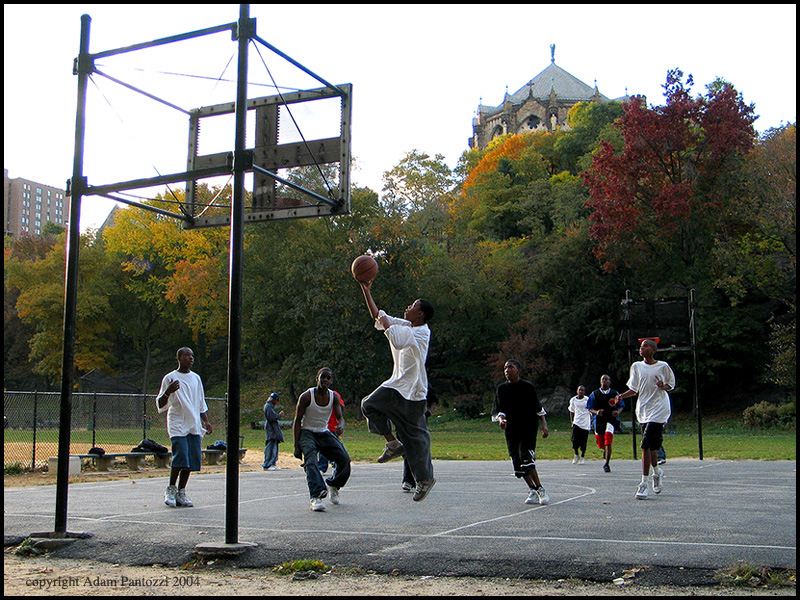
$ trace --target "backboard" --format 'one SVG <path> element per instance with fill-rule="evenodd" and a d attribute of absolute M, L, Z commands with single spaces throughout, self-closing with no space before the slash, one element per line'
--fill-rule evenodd
<path fill-rule="evenodd" d="M 253 184 L 245 210 L 245 222 L 347 214 L 349 210 L 351 105 L 352 85 L 345 84 L 334 87 L 325 87 L 251 99 L 247 101 L 248 120 L 255 123 L 254 144 L 248 147 L 247 171 L 253 173 Z M 187 172 L 228 170 L 234 157 L 230 152 L 200 154 L 200 131 L 209 120 L 235 113 L 235 104 L 231 102 L 197 109 L 190 113 Z M 207 214 L 207 206 L 198 203 L 196 191 L 198 180 L 187 181 L 186 210 L 195 222 L 184 224 L 185 228 L 228 226 L 230 215 Z M 311 189 L 306 179 L 299 183 L 294 175 L 302 166 L 314 169 L 319 186 L 317 190 Z"/>
<path fill-rule="evenodd" d="M 626 299 L 621 302 L 618 327 L 617 347 L 635 350 L 639 348 L 639 338 L 659 337 L 658 347 L 663 350 L 688 350 L 692 348 L 690 301 L 688 297 L 678 297 L 638 300 Z"/>

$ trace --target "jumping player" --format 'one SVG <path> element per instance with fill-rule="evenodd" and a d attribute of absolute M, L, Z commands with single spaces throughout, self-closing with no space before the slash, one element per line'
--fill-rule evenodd
<path fill-rule="evenodd" d="M 431 303 L 422 299 L 417 299 L 405 309 L 404 318 L 391 317 L 378 308 L 371 294 L 372 281 L 359 281 L 367 307 L 375 323 L 375 328 L 383 332 L 389 342 L 393 360 L 392 376 L 362 401 L 361 407 L 371 433 L 382 435 L 387 442 L 384 451 L 376 462 L 382 463 L 401 456 L 405 456 L 417 487 L 412 499 L 418 502 L 426 497 L 435 484 L 431 457 L 430 436 L 426 420 L 428 381 L 425 366 L 431 335 L 427 322 L 433 317 L 434 309 Z M 394 426 L 398 440 L 392 432 Z"/>
<path fill-rule="evenodd" d="M 547 438 L 549 434 L 546 419 L 546 412 L 539 402 L 536 390 L 532 383 L 520 378 L 521 364 L 515 360 L 508 360 L 504 367 L 504 374 L 507 381 L 497 387 L 492 412 L 492 421 L 497 422 L 505 433 L 508 451 L 511 458 L 515 476 L 524 479 L 530 490 L 525 503 L 530 504 L 538 503 L 544 505 L 549 504 L 549 497 L 539 478 L 535 462 L 535 452 L 538 432 L 537 417 L 540 422 L 543 438 Z"/>

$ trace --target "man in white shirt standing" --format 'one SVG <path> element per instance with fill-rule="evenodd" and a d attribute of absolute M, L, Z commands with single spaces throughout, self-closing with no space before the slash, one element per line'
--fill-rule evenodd
<path fill-rule="evenodd" d="M 383 331 L 389 342 L 393 360 L 392 376 L 362 401 L 362 411 L 368 422 L 370 432 L 383 436 L 387 442 L 386 447 L 378 462 L 385 462 L 404 455 L 418 486 L 412 499 L 419 502 L 425 498 L 435 483 L 431 459 L 430 440 L 426 417 L 428 382 L 425 366 L 431 335 L 427 322 L 432 318 L 434 310 L 430 302 L 420 299 L 413 302 L 405 311 L 403 319 L 389 316 L 383 310 L 379 310 L 371 295 L 372 281 L 360 282 L 368 309 L 375 322 L 376 329 Z M 399 440 L 391 433 L 393 424 Z"/>
<path fill-rule="evenodd" d="M 668 392 L 675 388 L 675 376 L 669 365 L 663 361 L 656 360 L 654 356 L 657 350 L 657 338 L 642 338 L 639 352 L 643 360 L 632 364 L 627 385 L 629 389 L 618 396 L 619 400 L 639 394 L 636 405 L 636 417 L 642 427 L 642 480 L 635 495 L 636 499 L 647 499 L 649 495 L 648 490 L 648 479 L 651 483 L 654 493 L 658 494 L 662 491 L 661 482 L 663 471 L 657 464 L 658 460 L 657 452 L 663 441 L 663 428 L 671 415 L 671 404 Z"/>
<path fill-rule="evenodd" d="M 178 368 L 164 376 L 156 402 L 159 413 L 167 412 L 167 430 L 171 440 L 173 454 L 169 484 L 165 494 L 165 505 L 172 507 L 182 506 L 190 508 L 193 504 L 186 495 L 186 486 L 191 472 L 200 470 L 202 457 L 201 441 L 204 434 L 213 432 L 208 417 L 208 407 L 205 401 L 203 384 L 200 376 L 190 370 L 194 362 L 194 352 L 186 346 L 177 351 Z"/>
<path fill-rule="evenodd" d="M 568 409 L 571 425 L 571 438 L 574 454 L 572 464 L 585 464 L 585 454 L 587 446 L 588 435 L 591 430 L 591 414 L 587 408 L 587 403 L 586 388 L 581 384 L 577 389 L 575 396 L 570 399 Z"/>

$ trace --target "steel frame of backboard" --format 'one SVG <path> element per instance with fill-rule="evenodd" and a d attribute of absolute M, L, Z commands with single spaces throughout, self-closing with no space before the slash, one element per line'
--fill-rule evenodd
<path fill-rule="evenodd" d="M 55 517 L 53 537 L 67 537 L 67 514 L 69 451 L 73 388 L 78 288 L 78 260 L 80 241 L 80 209 L 83 196 L 99 195 L 181 220 L 185 227 L 195 226 L 192 212 L 173 213 L 144 204 L 109 195 L 114 192 L 144 188 L 229 174 L 234 178 L 230 217 L 222 224 L 230 226 L 228 361 L 228 421 L 227 441 L 228 447 L 237 447 L 239 440 L 241 357 L 241 328 L 243 261 L 243 230 L 245 222 L 245 174 L 251 170 L 281 182 L 278 175 L 253 163 L 254 150 L 245 148 L 245 130 L 248 106 L 247 91 L 248 47 L 251 39 L 261 43 L 322 83 L 329 90 L 343 98 L 343 134 L 338 147 L 341 163 L 340 194 L 339 198 L 325 198 L 300 187 L 320 204 L 314 208 L 303 207 L 304 214 L 274 209 L 262 211 L 261 220 L 272 218 L 290 218 L 345 214 L 349 211 L 349 172 L 350 86 L 335 86 L 316 75 L 257 36 L 256 21 L 249 16 L 249 4 L 240 4 L 239 20 L 232 23 L 95 54 L 89 52 L 91 18 L 87 14 L 81 17 L 80 50 L 73 67 L 78 83 L 73 174 L 67 185 L 70 199 L 70 218 L 67 241 L 60 414 Z M 86 99 L 89 76 L 95 71 L 94 59 L 175 42 L 230 30 L 238 48 L 236 99 L 232 106 L 235 117 L 235 146 L 232 153 L 227 153 L 222 163 L 191 168 L 185 172 L 100 186 L 90 186 L 84 172 L 84 155 L 86 120 Z M 238 461 L 228 461 L 226 472 L 226 505 L 225 544 L 238 544 Z"/>
<path fill-rule="evenodd" d="M 319 217 L 346 212 L 349 207 L 350 124 L 352 88 L 350 83 L 247 100 L 247 110 L 256 112 L 256 145 L 245 154 L 248 170 L 254 172 L 254 187 L 251 204 L 245 215 L 246 222 L 253 222 L 291 218 Z M 280 144 L 278 138 L 279 107 L 300 103 L 341 98 L 340 136 Z M 202 119 L 235 113 L 235 103 L 226 103 L 193 110 L 190 115 L 190 125 L 187 172 L 205 171 L 211 169 L 224 173 L 229 172 L 232 155 L 226 152 L 198 156 L 199 136 Z M 300 187 L 276 173 L 280 169 L 332 163 L 339 163 L 338 197 L 326 197 Z M 196 204 L 196 179 L 187 182 L 186 204 L 191 218 L 184 226 L 188 228 L 229 225 L 229 218 L 222 216 L 198 217 L 197 212 L 206 208 Z M 274 187 L 278 182 L 300 191 L 316 203 L 305 202 L 291 206 L 277 207 Z"/>

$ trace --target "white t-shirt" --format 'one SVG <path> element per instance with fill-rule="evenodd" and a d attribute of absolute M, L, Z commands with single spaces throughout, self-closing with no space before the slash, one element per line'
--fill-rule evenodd
<path fill-rule="evenodd" d="M 569 402 L 568 411 L 574 415 L 573 421 L 573 425 L 585 430 L 590 431 L 591 429 L 591 415 L 586 407 L 588 396 L 584 395 L 583 398 L 579 398 L 576 394 Z"/>
<path fill-rule="evenodd" d="M 671 404 L 669 394 L 664 390 L 658 389 L 657 382 L 662 381 L 673 389 L 675 388 L 675 376 L 669 365 L 663 361 L 657 361 L 650 366 L 642 360 L 631 364 L 629 379 L 627 383 L 628 388 L 637 392 L 638 396 L 636 404 L 636 416 L 639 423 L 666 423 L 671 415 Z"/>
<path fill-rule="evenodd" d="M 427 323 L 413 328 L 408 320 L 389 316 L 382 309 L 375 323 L 376 329 L 383 331 L 389 341 L 394 364 L 391 377 L 381 385 L 395 390 L 405 399 L 411 401 L 423 401 L 427 399 L 428 382 L 425 362 L 427 357 L 431 333 Z M 386 316 L 392 324 L 388 329 L 384 329 L 379 320 L 381 316 Z"/>
<path fill-rule="evenodd" d="M 176 370 L 169 373 L 163 378 L 160 391 L 156 399 L 156 403 L 159 413 L 167 412 L 167 429 L 169 437 L 182 437 L 189 434 L 204 435 L 205 431 L 199 415 L 208 411 L 208 407 L 205 401 L 203 384 L 200 376 L 193 372 L 183 373 Z M 163 395 L 169 385 L 173 380 L 177 380 L 181 383 L 179 389 L 170 395 L 166 404 L 163 408 L 159 408 L 157 399 Z"/>

